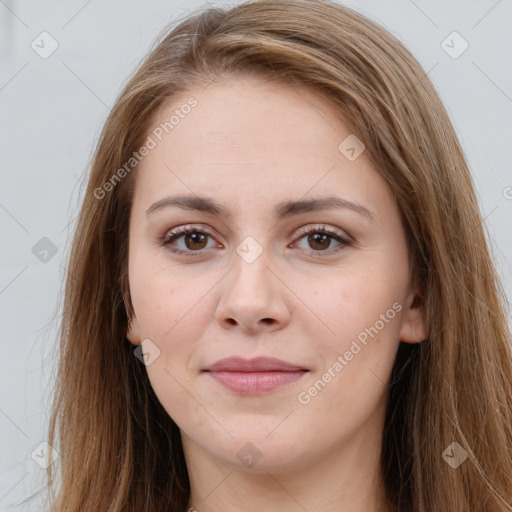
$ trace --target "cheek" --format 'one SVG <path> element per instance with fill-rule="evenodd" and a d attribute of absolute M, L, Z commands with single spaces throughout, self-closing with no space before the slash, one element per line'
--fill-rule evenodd
<path fill-rule="evenodd" d="M 364 338 L 364 332 L 376 324 L 379 331 L 379 338 L 388 339 L 398 335 L 399 327 L 396 319 L 398 315 L 403 293 L 403 285 L 401 277 L 394 272 L 392 280 L 388 269 L 387 273 L 375 271 L 375 266 L 362 267 L 359 268 L 350 267 L 321 282 L 311 282 L 311 286 L 305 284 L 299 292 L 306 298 L 304 302 L 308 309 L 308 316 L 314 315 L 319 322 L 315 322 L 316 328 L 322 327 L 322 335 L 318 338 L 322 346 L 343 350 L 350 341 L 357 338 L 361 334 L 360 338 Z M 382 314 L 385 317 L 382 324 Z"/>
<path fill-rule="evenodd" d="M 403 305 L 400 301 L 403 293 L 401 277 L 395 273 L 393 279 L 387 274 L 366 268 L 352 269 L 312 291 L 308 305 L 322 322 L 308 323 L 306 336 L 314 342 L 316 352 L 321 362 L 311 386 L 300 390 L 307 394 L 301 403 L 307 402 L 319 411 L 328 409 L 334 411 L 342 409 L 352 417 L 363 417 L 370 412 L 383 397 L 399 345 L 399 334 Z"/>
<path fill-rule="evenodd" d="M 143 338 L 150 338 L 160 348 L 160 355 L 146 369 L 152 387 L 157 397 L 169 415 L 180 426 L 194 417 L 203 424 L 203 428 L 211 428 L 203 419 L 204 411 L 196 401 L 191 399 L 191 393 L 194 387 L 197 369 L 191 367 L 190 362 L 197 348 L 197 342 L 202 339 L 205 331 L 212 318 L 212 305 L 204 295 L 211 286 L 204 282 L 188 280 L 182 282 L 176 276 L 176 272 L 169 268 L 149 275 L 139 281 L 144 285 L 136 288 L 139 300 L 134 305 Z"/>
<path fill-rule="evenodd" d="M 161 265 L 155 269 L 148 269 L 149 265 L 137 268 L 134 261 L 133 273 L 130 277 L 130 287 L 133 305 L 143 336 L 157 340 L 163 344 L 168 338 L 175 339 L 177 332 L 179 337 L 183 337 L 182 329 L 192 329 L 199 326 L 204 318 L 204 305 L 200 299 L 210 287 L 203 279 L 194 278 L 190 279 L 184 279 L 183 274 L 176 270 L 175 266 Z M 206 277 L 201 273 L 202 278 Z"/>
<path fill-rule="evenodd" d="M 322 436 L 336 438 L 343 429 L 355 429 L 363 425 L 378 407 L 383 408 L 387 394 L 389 379 L 398 349 L 401 313 L 401 304 L 394 300 L 394 295 L 387 287 L 376 290 L 370 287 L 358 287 L 350 290 L 334 291 L 332 295 L 325 295 L 322 320 L 333 330 L 334 334 L 326 329 L 324 336 L 316 336 L 311 328 L 307 335 L 315 343 L 315 351 L 321 363 L 309 382 L 300 389 L 296 399 L 301 417 L 314 428 L 316 424 L 315 418 L 322 417 Z"/>
<path fill-rule="evenodd" d="M 183 411 L 189 411 L 191 407 L 195 407 L 189 393 L 184 390 L 193 390 L 198 372 L 197 361 L 193 359 L 199 353 L 203 355 L 207 352 L 209 346 L 199 345 L 204 342 L 205 336 L 213 321 L 215 310 L 215 286 L 220 276 L 205 272 L 196 272 L 195 276 L 178 272 L 175 268 L 167 265 L 154 272 L 141 274 L 133 284 L 135 298 L 134 306 L 142 337 L 151 339 L 160 348 L 160 356 L 146 368 L 149 378 L 157 396 L 171 416 L 179 418 Z"/>

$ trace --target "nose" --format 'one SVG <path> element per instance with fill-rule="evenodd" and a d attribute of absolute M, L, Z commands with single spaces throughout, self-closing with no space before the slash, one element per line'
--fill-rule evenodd
<path fill-rule="evenodd" d="M 225 329 L 240 329 L 248 333 L 269 332 L 281 329 L 287 325 L 290 320 L 290 308 L 287 302 L 289 296 L 288 289 L 274 270 L 269 267 L 266 259 L 262 255 L 250 264 L 237 255 L 234 255 L 234 266 L 223 281 L 224 289 L 215 312 L 215 317 L 218 323 Z"/>

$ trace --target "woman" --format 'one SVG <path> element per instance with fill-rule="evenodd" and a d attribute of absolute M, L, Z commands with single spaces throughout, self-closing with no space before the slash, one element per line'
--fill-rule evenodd
<path fill-rule="evenodd" d="M 194 14 L 164 36 L 130 80 L 111 111 L 98 144 L 71 253 L 65 297 L 58 382 L 48 441 L 59 453 L 60 487 L 50 496 L 50 511 L 316 510 L 458 512 L 512 510 L 512 357 L 503 294 L 489 252 L 467 163 L 448 116 L 431 82 L 413 56 L 389 32 L 352 10 L 330 2 L 265 0 L 245 3 L 228 10 L 213 8 Z M 49 486 L 55 487 L 54 465 L 48 468 Z"/>

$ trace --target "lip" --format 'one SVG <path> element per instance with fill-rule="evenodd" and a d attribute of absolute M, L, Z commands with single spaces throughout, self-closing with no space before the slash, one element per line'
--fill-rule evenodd
<path fill-rule="evenodd" d="M 263 357 L 263 356 L 251 359 L 247 359 L 236 356 L 222 359 L 207 367 L 202 371 L 207 371 L 216 372 L 220 371 L 241 372 L 254 372 L 277 371 L 288 372 L 292 371 L 309 370 L 305 367 L 287 362 L 273 357 Z"/>
<path fill-rule="evenodd" d="M 240 394 L 259 394 L 268 392 L 280 387 L 296 382 L 309 372 L 307 368 L 278 359 L 269 357 L 259 357 L 252 359 L 246 359 L 239 357 L 231 357 L 217 361 L 202 371 L 207 373 L 218 383 L 230 390 Z"/>

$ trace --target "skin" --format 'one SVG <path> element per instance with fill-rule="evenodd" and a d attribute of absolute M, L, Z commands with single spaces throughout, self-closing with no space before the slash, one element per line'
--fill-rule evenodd
<path fill-rule="evenodd" d="M 206 88 L 196 88 L 162 108 L 154 118 L 154 127 L 168 119 L 192 94 L 199 104 L 143 159 L 138 169 L 130 222 L 129 278 L 134 314 L 126 335 L 132 344 L 158 348 L 160 354 L 146 368 L 157 397 L 180 429 L 191 486 L 190 506 L 200 511 L 249 511 L 381 511 L 379 460 L 389 377 L 400 341 L 417 344 L 427 337 L 423 311 L 413 303 L 417 290 L 409 278 L 408 252 L 398 207 L 386 182 L 371 165 L 364 152 L 352 162 L 337 147 L 351 133 L 326 99 L 301 87 L 266 82 L 253 77 L 224 75 Z M 301 380 L 261 395 L 242 395 L 226 390 L 201 369 L 231 354 L 249 358 L 262 355 L 276 357 L 310 369 Z M 327 208 L 276 220 L 273 216 L 273 205 L 285 200 L 318 198 L 333 195 L 360 203 L 373 212 L 373 220 L 349 209 Z M 147 216 L 146 211 L 155 201 L 176 194 L 207 196 L 231 211 L 230 217 L 170 206 Z M 345 354 L 359 334 L 377 322 L 397 302 L 401 308 L 338 372 L 331 370 L 339 355 Z M 159 242 L 171 229 L 193 224 L 200 239 L 181 236 L 170 247 L 201 254 L 197 257 L 175 254 Z M 333 238 L 317 243 L 297 230 L 324 226 L 353 241 L 345 246 Z M 248 235 L 255 239 L 263 252 L 250 264 L 235 251 Z M 335 376 L 305 405 L 297 399 L 330 369 Z M 250 441 L 249 453 L 261 457 L 253 466 L 236 455 Z"/>

